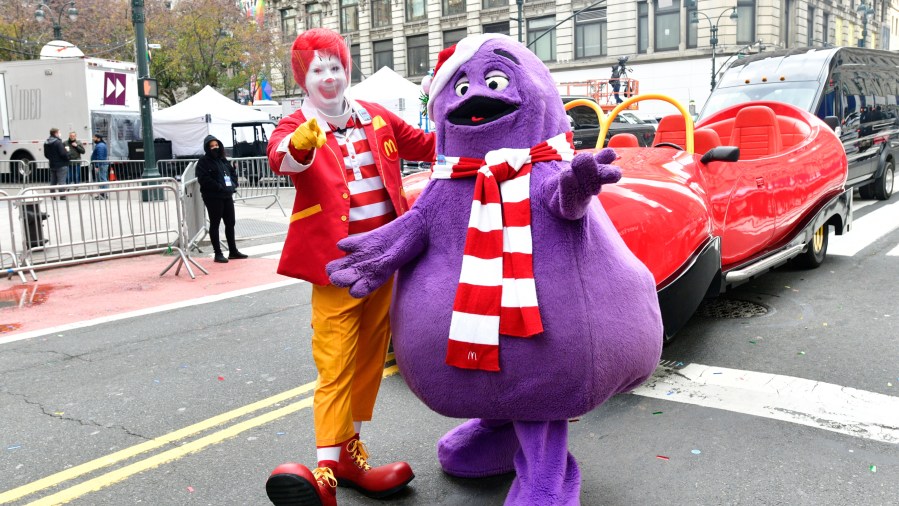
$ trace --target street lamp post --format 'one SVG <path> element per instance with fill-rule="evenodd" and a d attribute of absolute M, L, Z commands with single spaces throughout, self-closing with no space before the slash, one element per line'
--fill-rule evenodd
<path fill-rule="evenodd" d="M 156 162 L 155 147 L 152 125 L 151 99 L 150 94 L 142 92 L 139 97 L 142 126 L 142 133 L 144 149 L 144 169 L 142 173 L 142 178 L 155 178 L 160 177 Z M 138 77 L 141 82 L 149 78 L 149 68 L 147 54 L 147 43 L 145 32 L 144 0 L 132 0 L 132 20 L 135 32 L 135 37 Z M 145 201 L 163 200 L 162 189 L 155 190 L 144 190 L 141 198 Z"/>
<path fill-rule="evenodd" d="M 516 0 L 518 17 L 517 18 L 518 36 L 518 40 L 520 43 L 523 42 L 523 8 L 524 0 Z"/>
<path fill-rule="evenodd" d="M 703 12 L 696 10 L 691 11 L 691 16 L 690 23 L 698 23 L 700 13 L 709 22 L 710 28 L 710 42 L 712 49 L 712 58 L 711 62 L 712 66 L 711 77 L 711 89 L 714 90 L 716 83 L 716 50 L 718 42 L 717 34 L 719 24 L 723 15 L 730 11 L 731 13 L 729 17 L 732 21 L 738 19 L 738 15 L 736 7 L 731 7 L 721 12 L 717 17 L 713 24 L 710 17 Z"/>
<path fill-rule="evenodd" d="M 42 22 L 46 17 L 45 8 L 49 14 L 50 13 L 53 24 L 53 32 L 55 40 L 61 40 L 61 19 L 63 14 L 67 14 L 68 18 L 73 22 L 77 21 L 78 11 L 73 0 L 67 3 L 68 8 L 60 10 L 54 21 L 52 18 L 52 9 L 47 5 L 43 3 L 39 3 L 34 15 L 37 22 Z"/>
<path fill-rule="evenodd" d="M 862 37 L 858 43 L 858 47 L 866 47 L 866 41 L 868 33 L 867 28 L 867 21 L 875 16 L 875 9 L 867 3 L 863 2 L 857 6 L 857 13 L 862 19 Z"/>

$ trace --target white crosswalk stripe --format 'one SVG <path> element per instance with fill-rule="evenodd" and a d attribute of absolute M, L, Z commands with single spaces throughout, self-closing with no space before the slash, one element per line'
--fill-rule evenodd
<path fill-rule="evenodd" d="M 899 444 L 899 427 L 895 424 L 899 417 L 899 398 L 887 395 L 795 377 L 696 364 L 690 364 L 680 367 L 671 367 L 663 364 L 658 367 L 652 377 L 630 393 L 637 395 L 724 410 L 799 424 L 866 439 Z"/>

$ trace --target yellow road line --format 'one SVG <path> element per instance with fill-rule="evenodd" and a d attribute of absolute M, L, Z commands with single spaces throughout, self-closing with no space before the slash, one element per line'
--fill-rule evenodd
<path fill-rule="evenodd" d="M 86 474 L 161 447 L 167 444 L 186 438 L 253 412 L 263 409 L 308 392 L 314 389 L 316 382 L 313 381 L 293 389 L 210 418 L 148 441 L 90 461 L 5 492 L 0 493 L 0 504 L 6 504 L 13 501 Z M 387 356 L 387 362 L 393 361 L 394 357 L 392 353 Z"/>
<path fill-rule="evenodd" d="M 309 397 L 289 405 L 239 423 L 173 449 L 165 451 L 142 460 L 73 486 L 51 495 L 32 502 L 27 506 L 47 506 L 64 504 L 92 492 L 98 491 L 139 473 L 159 466 L 200 451 L 209 446 L 220 443 L 241 433 L 273 421 L 311 406 L 314 398 Z M 384 369 L 383 377 L 388 377 L 398 373 L 398 367 L 394 365 Z"/>

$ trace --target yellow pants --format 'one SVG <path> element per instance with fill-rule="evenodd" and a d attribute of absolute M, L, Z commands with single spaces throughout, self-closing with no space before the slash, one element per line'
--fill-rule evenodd
<path fill-rule="evenodd" d="M 313 357 L 319 374 L 317 388 L 314 395 L 313 410 L 316 443 L 318 447 L 338 445 L 355 435 L 353 421 L 367 421 L 371 419 L 383 372 L 390 336 L 389 308 L 391 300 L 393 282 L 391 280 L 364 299 L 352 298 L 347 288 L 313 285 L 311 302 L 313 331 L 312 344 Z"/>

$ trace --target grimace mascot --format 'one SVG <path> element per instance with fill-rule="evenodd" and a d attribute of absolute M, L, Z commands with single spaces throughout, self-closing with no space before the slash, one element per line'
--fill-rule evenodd
<path fill-rule="evenodd" d="M 654 281 L 648 269 L 629 251 L 596 197 L 603 185 L 617 182 L 622 177 L 612 150 L 574 155 L 569 124 L 550 72 L 532 52 L 506 35 L 482 34 L 470 36 L 440 53 L 429 89 L 428 111 L 437 126 L 437 159 L 430 182 L 409 212 L 373 232 L 341 240 L 338 246 L 348 254 L 326 266 L 333 284 L 348 287 L 357 298 L 370 293 L 398 272 L 392 318 L 394 347 L 398 365 L 411 390 L 430 408 L 447 417 L 471 418 L 438 441 L 440 466 L 450 475 L 472 478 L 516 472 L 506 505 L 579 505 L 580 473 L 567 444 L 569 418 L 581 416 L 616 394 L 635 388 L 653 372 L 661 355 L 662 327 Z"/>

